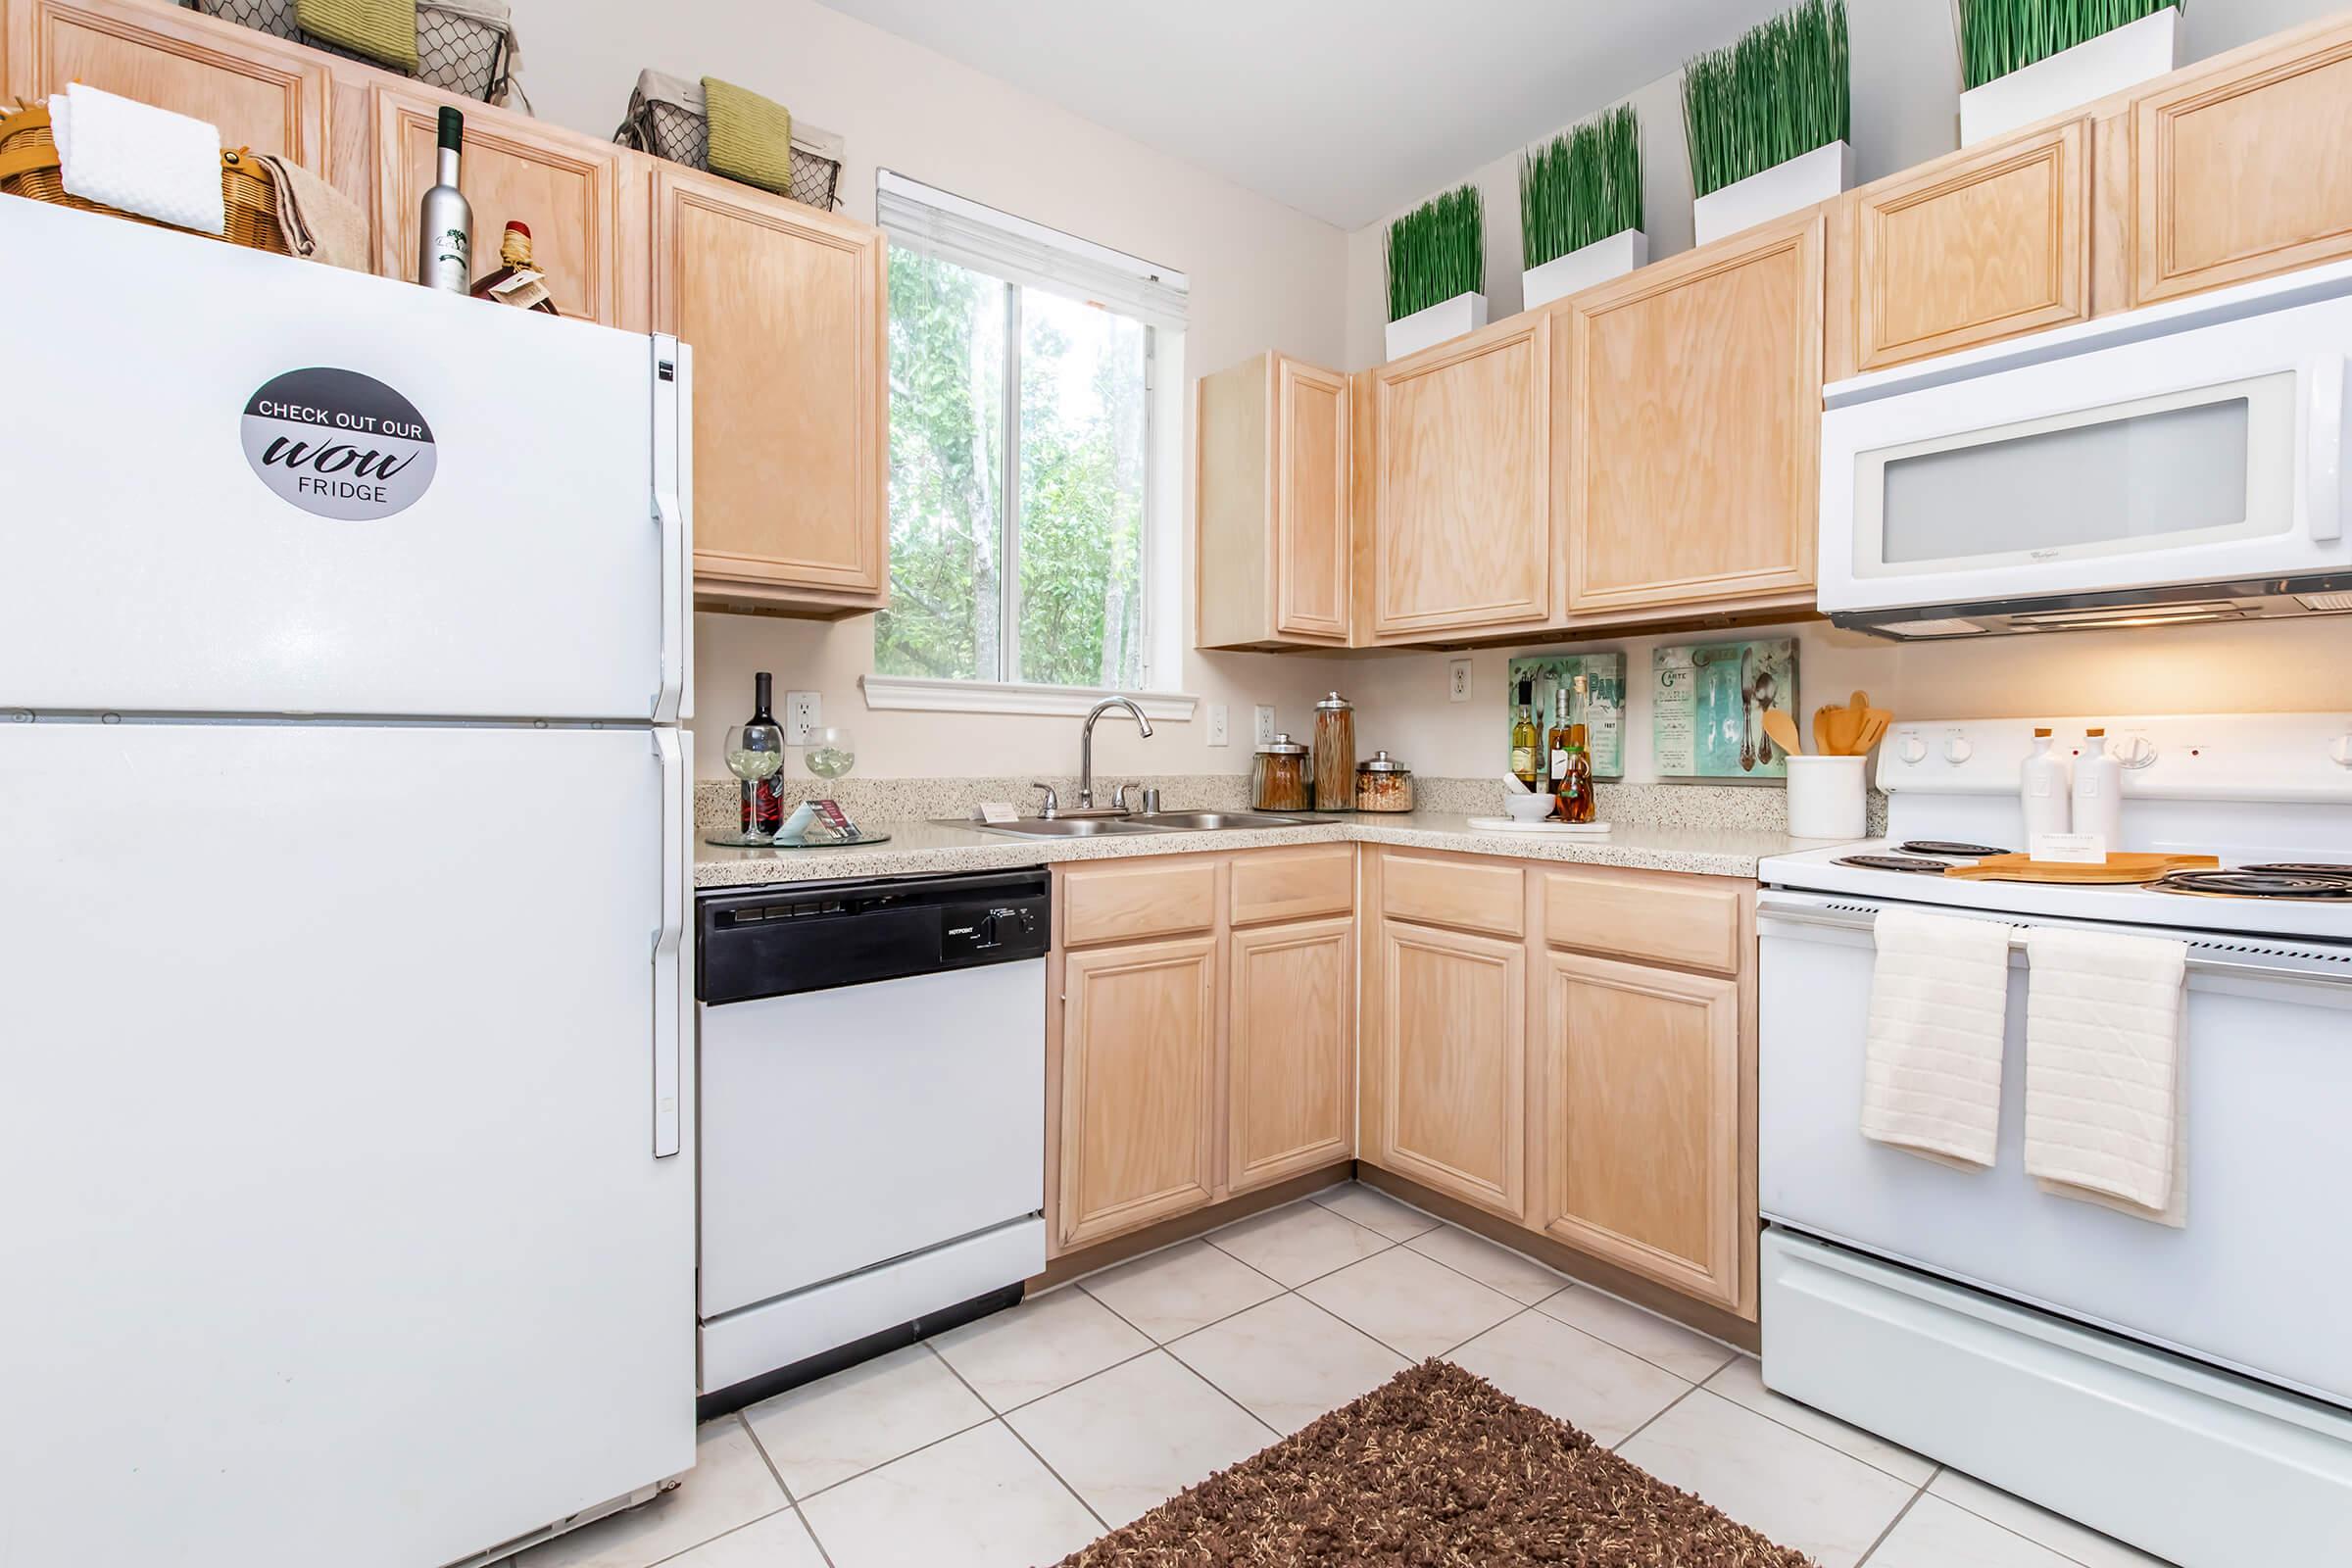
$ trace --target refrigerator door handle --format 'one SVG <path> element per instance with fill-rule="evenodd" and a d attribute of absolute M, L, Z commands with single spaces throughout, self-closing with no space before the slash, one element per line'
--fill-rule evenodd
<path fill-rule="evenodd" d="M 680 734 L 674 729 L 658 728 L 652 733 L 661 772 L 661 923 L 653 937 L 653 1156 L 658 1159 L 678 1155 L 681 1147 L 682 980 L 681 947 L 685 926 L 687 782 Z"/>
<path fill-rule="evenodd" d="M 653 507 L 661 556 L 661 625 L 660 677 L 651 716 L 656 723 L 674 723 L 680 718 L 686 672 L 687 560 L 690 548 L 681 472 L 681 444 L 686 394 L 687 359 L 675 337 L 658 334 L 652 338 Z"/>

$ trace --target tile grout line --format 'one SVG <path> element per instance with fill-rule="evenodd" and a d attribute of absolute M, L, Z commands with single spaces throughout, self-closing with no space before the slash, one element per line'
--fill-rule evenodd
<path fill-rule="evenodd" d="M 1654 1424 L 1699 1390 L 1699 1384 L 1690 1384 L 1673 1399 L 1615 1444 L 1610 1446 L 1609 1452 L 1622 1454 L 1624 1448 L 1651 1425 Z"/>
<path fill-rule="evenodd" d="M 1936 1472 L 1932 1472 L 1928 1482 L 1922 1483 L 1857 1560 L 1853 1568 L 1865 1568 L 1869 1561 L 1927 1494 L 1927 1487 L 1940 1471 L 1939 1466 Z"/>
<path fill-rule="evenodd" d="M 1059 1472 L 1004 1417 L 1004 1413 L 1001 1412 L 995 1416 L 995 1422 L 1000 1425 L 1020 1444 L 1023 1448 L 1028 1451 L 1055 1482 L 1063 1487 L 1068 1494 L 1106 1535 L 1110 1529 L 1099 1513 L 1093 1507 Z M 977 1392 L 956 1367 L 935 1349 L 933 1353 L 938 1356 L 943 1365 L 977 1398 L 985 1405 L 989 1404 L 988 1400 Z M 1138 1359 L 1141 1357 L 1129 1357 L 1128 1360 Z M 1127 1363 L 1123 1361 L 1117 1364 L 1123 1365 Z M 1033 1400 L 1026 1403 L 1034 1403 L 1038 1401 Z M 1104 1367 L 1103 1372 L 1111 1369 Z"/>
<path fill-rule="evenodd" d="M 1174 1342 L 1170 1341 L 1164 1342 L 1153 1339 L 1153 1348 L 1169 1355 L 1169 1358 L 1228 1401 L 1278 1439 L 1285 1435 L 1275 1432 L 1271 1425 L 1228 1392 L 1224 1390 L 1199 1370 L 1181 1357 L 1176 1355 L 1170 1347 Z M 1188 1330 L 1186 1335 L 1178 1337 L 1183 1338 L 1188 1337 L 1192 1334 L 1202 1332 L 1219 1324 L 1228 1321 L 1271 1300 L 1279 1299 L 1281 1295 L 1290 1293 L 1278 1289 L 1277 1296 L 1269 1297 L 1260 1301 L 1251 1303 L 1250 1306 L 1244 1307 L 1193 1330 Z M 1150 1339 L 1154 1338 L 1138 1325 L 1126 1318 L 1107 1302 L 1094 1297 L 1091 1292 L 1087 1293 L 1091 1298 L 1095 1299 L 1115 1317 L 1132 1329 Z M 1267 1278 L 1268 1282 L 1279 1286 L 1279 1282 L 1273 1281 L 1269 1277 L 1259 1274 L 1259 1278 Z M 1090 1374 L 1090 1377 L 1102 1375 L 1100 1373 Z M 1080 1384 L 1089 1379 L 1079 1379 Z M 1076 1383 L 1067 1387 L 1077 1387 Z M 1258 1272 L 1252 1269 L 1253 1273 Z"/>
<path fill-rule="evenodd" d="M 1982 1513 L 1956 1498 L 1936 1493 L 1936 1498 L 1980 1521 L 2002 1531 L 2078 1568 L 2088 1568 L 2083 1559 L 2076 1556 L 2070 1551 L 2050 1544 L 2025 1533 L 2002 1521 Z M 2065 1516 L 2053 1513 L 2054 1517 L 2099 1536 L 2103 1540 L 2114 1541 L 2128 1550 L 2136 1552 L 2140 1549 Z M 1945 1474 L 1959 1475 L 1971 1480 L 1977 1479 L 1946 1465 L 1937 1464 L 1928 1483 L 1922 1489 L 1923 1494 L 1938 1479 Z M 2002 1493 L 2030 1508 L 2039 1506 L 2012 1494 Z M 2141 1552 L 2142 1556 L 2148 1556 L 2152 1562 L 2161 1563 L 2161 1559 L 2154 1559 L 2153 1554 Z M 1978 1483 L 1989 1487 L 1989 1483 Z"/>
<path fill-rule="evenodd" d="M 804 1528 L 827 1568 L 837 1568 L 813 1528 L 800 1508 L 800 1500 L 760 1440 L 741 1407 L 731 1413 L 731 1417 L 739 1424 L 787 1499 L 787 1506 Z M 743 1529 L 760 1521 L 755 1519 L 735 1528 Z M 736 1532 L 731 1530 L 710 1540 L 714 1541 Z M 708 1540 L 687 1550 L 699 1549 L 699 1544 L 710 1544 Z M 772 1512 L 760 1518 L 774 1517 Z M 651 1568 L 661 1568 L 658 1563 Z"/>

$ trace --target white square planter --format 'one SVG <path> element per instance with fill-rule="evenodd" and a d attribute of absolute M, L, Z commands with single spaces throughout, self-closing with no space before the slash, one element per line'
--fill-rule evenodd
<path fill-rule="evenodd" d="M 1463 293 L 1389 323 L 1386 329 L 1387 358 L 1393 361 L 1481 328 L 1488 322 L 1488 301 L 1483 293 Z"/>
<path fill-rule="evenodd" d="M 1818 147 L 1693 200 L 1694 243 L 1701 245 L 1839 195 L 1852 185 L 1853 160 L 1850 144 L 1840 140 Z"/>
<path fill-rule="evenodd" d="M 1624 275 L 1647 264 L 1646 234 L 1639 229 L 1625 229 L 1523 271 L 1523 308 L 1532 309 Z"/>
<path fill-rule="evenodd" d="M 2180 66 L 2181 43 L 2178 6 L 2161 10 L 1960 94 L 1961 143 L 1966 147 L 2168 74 Z"/>

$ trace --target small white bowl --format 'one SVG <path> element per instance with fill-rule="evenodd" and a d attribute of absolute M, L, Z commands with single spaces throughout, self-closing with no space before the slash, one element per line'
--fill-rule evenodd
<path fill-rule="evenodd" d="M 1527 793 L 1506 793 L 1503 798 L 1504 810 L 1512 819 L 1528 822 L 1539 821 L 1554 812 L 1554 798 L 1548 794 Z"/>

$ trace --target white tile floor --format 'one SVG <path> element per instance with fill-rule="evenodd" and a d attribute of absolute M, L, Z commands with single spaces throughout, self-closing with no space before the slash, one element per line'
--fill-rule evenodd
<path fill-rule="evenodd" d="M 1025 1568 L 1049 1563 L 1376 1386 L 1422 1356 L 1445 1355 L 1528 1403 L 1572 1422 L 1648 1471 L 1834 1568 L 2162 1568 L 2154 1559 L 1766 1391 L 1750 1358 L 1363 1187 L 1349 1184 L 1080 1281 L 1002 1313 L 706 1425 L 696 1469 L 664 1499 L 519 1554 L 512 1568 Z"/>

